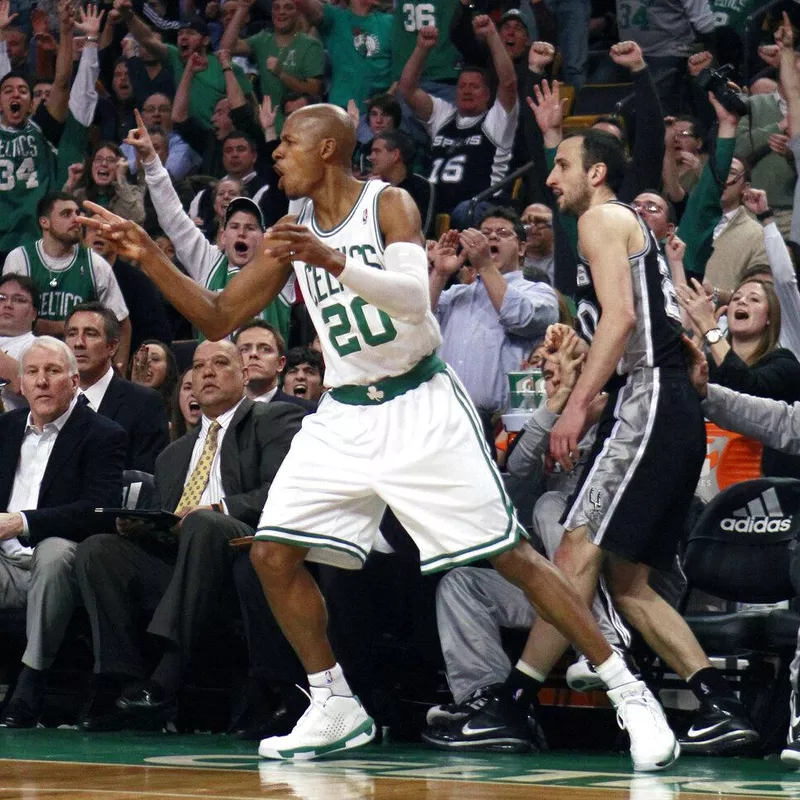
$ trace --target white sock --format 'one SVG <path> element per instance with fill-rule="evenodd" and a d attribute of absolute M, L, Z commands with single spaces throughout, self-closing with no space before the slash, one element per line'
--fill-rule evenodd
<path fill-rule="evenodd" d="M 514 667 L 524 674 L 542 684 L 545 682 L 547 676 L 536 668 L 529 665 L 520 658 Z"/>
<path fill-rule="evenodd" d="M 601 664 L 594 667 L 596 673 L 606 685 L 610 691 L 624 685 L 636 682 L 636 677 L 632 674 L 619 654 L 615 652 L 605 661 Z"/>
<path fill-rule="evenodd" d="M 309 685 L 312 688 L 325 688 L 330 690 L 333 695 L 352 697 L 353 693 L 344 676 L 342 668 L 337 662 L 334 666 L 327 670 L 308 675 Z"/>

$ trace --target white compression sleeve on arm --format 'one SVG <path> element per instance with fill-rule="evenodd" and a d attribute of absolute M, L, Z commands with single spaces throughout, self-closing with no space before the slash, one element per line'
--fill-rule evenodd
<path fill-rule="evenodd" d="M 351 258 L 347 257 L 345 268 L 338 277 L 339 282 L 351 289 L 368 302 L 396 319 L 414 324 L 422 322 L 430 308 L 430 303 L 427 273 L 427 259 L 424 249 L 419 245 L 408 242 L 396 242 L 387 247 L 384 254 L 386 270 L 369 267 Z"/>

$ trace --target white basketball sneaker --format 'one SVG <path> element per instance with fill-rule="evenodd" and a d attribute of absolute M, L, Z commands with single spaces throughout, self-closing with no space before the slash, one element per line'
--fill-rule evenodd
<path fill-rule="evenodd" d="M 666 719 L 661 705 L 642 681 L 637 681 L 608 691 L 608 695 L 617 712 L 617 720 L 620 727 L 629 733 L 631 757 L 636 771 L 654 771 L 663 769 L 671 765 L 680 755 L 680 746 Z"/>
<path fill-rule="evenodd" d="M 567 684 L 571 689 L 581 692 L 588 692 L 596 690 L 605 690 L 605 685 L 588 660 L 585 656 L 580 655 L 576 661 L 568 667 L 565 675 Z"/>
<path fill-rule="evenodd" d="M 375 737 L 376 729 L 373 719 L 369 717 L 357 697 L 333 695 L 329 689 L 312 687 L 309 696 L 311 704 L 288 735 L 265 738 L 260 742 L 259 755 L 264 758 L 284 760 L 307 760 L 338 751 L 353 748 L 367 744 Z"/>

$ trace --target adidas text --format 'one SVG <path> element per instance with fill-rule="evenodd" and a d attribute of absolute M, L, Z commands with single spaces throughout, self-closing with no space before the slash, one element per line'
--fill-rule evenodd
<path fill-rule="evenodd" d="M 791 529 L 792 519 L 769 518 L 763 517 L 750 517 L 745 519 L 725 518 L 720 523 L 721 529 L 728 532 L 749 533 L 766 533 L 785 532 Z"/>

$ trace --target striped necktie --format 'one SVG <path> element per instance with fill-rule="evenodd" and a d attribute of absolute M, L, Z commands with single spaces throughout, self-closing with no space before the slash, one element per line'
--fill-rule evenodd
<path fill-rule="evenodd" d="M 179 513 L 185 509 L 194 507 L 200 504 L 201 497 L 208 483 L 212 466 L 217 449 L 218 434 L 221 426 L 216 420 L 210 424 L 199 460 L 185 486 L 179 502 L 174 513 Z"/>

